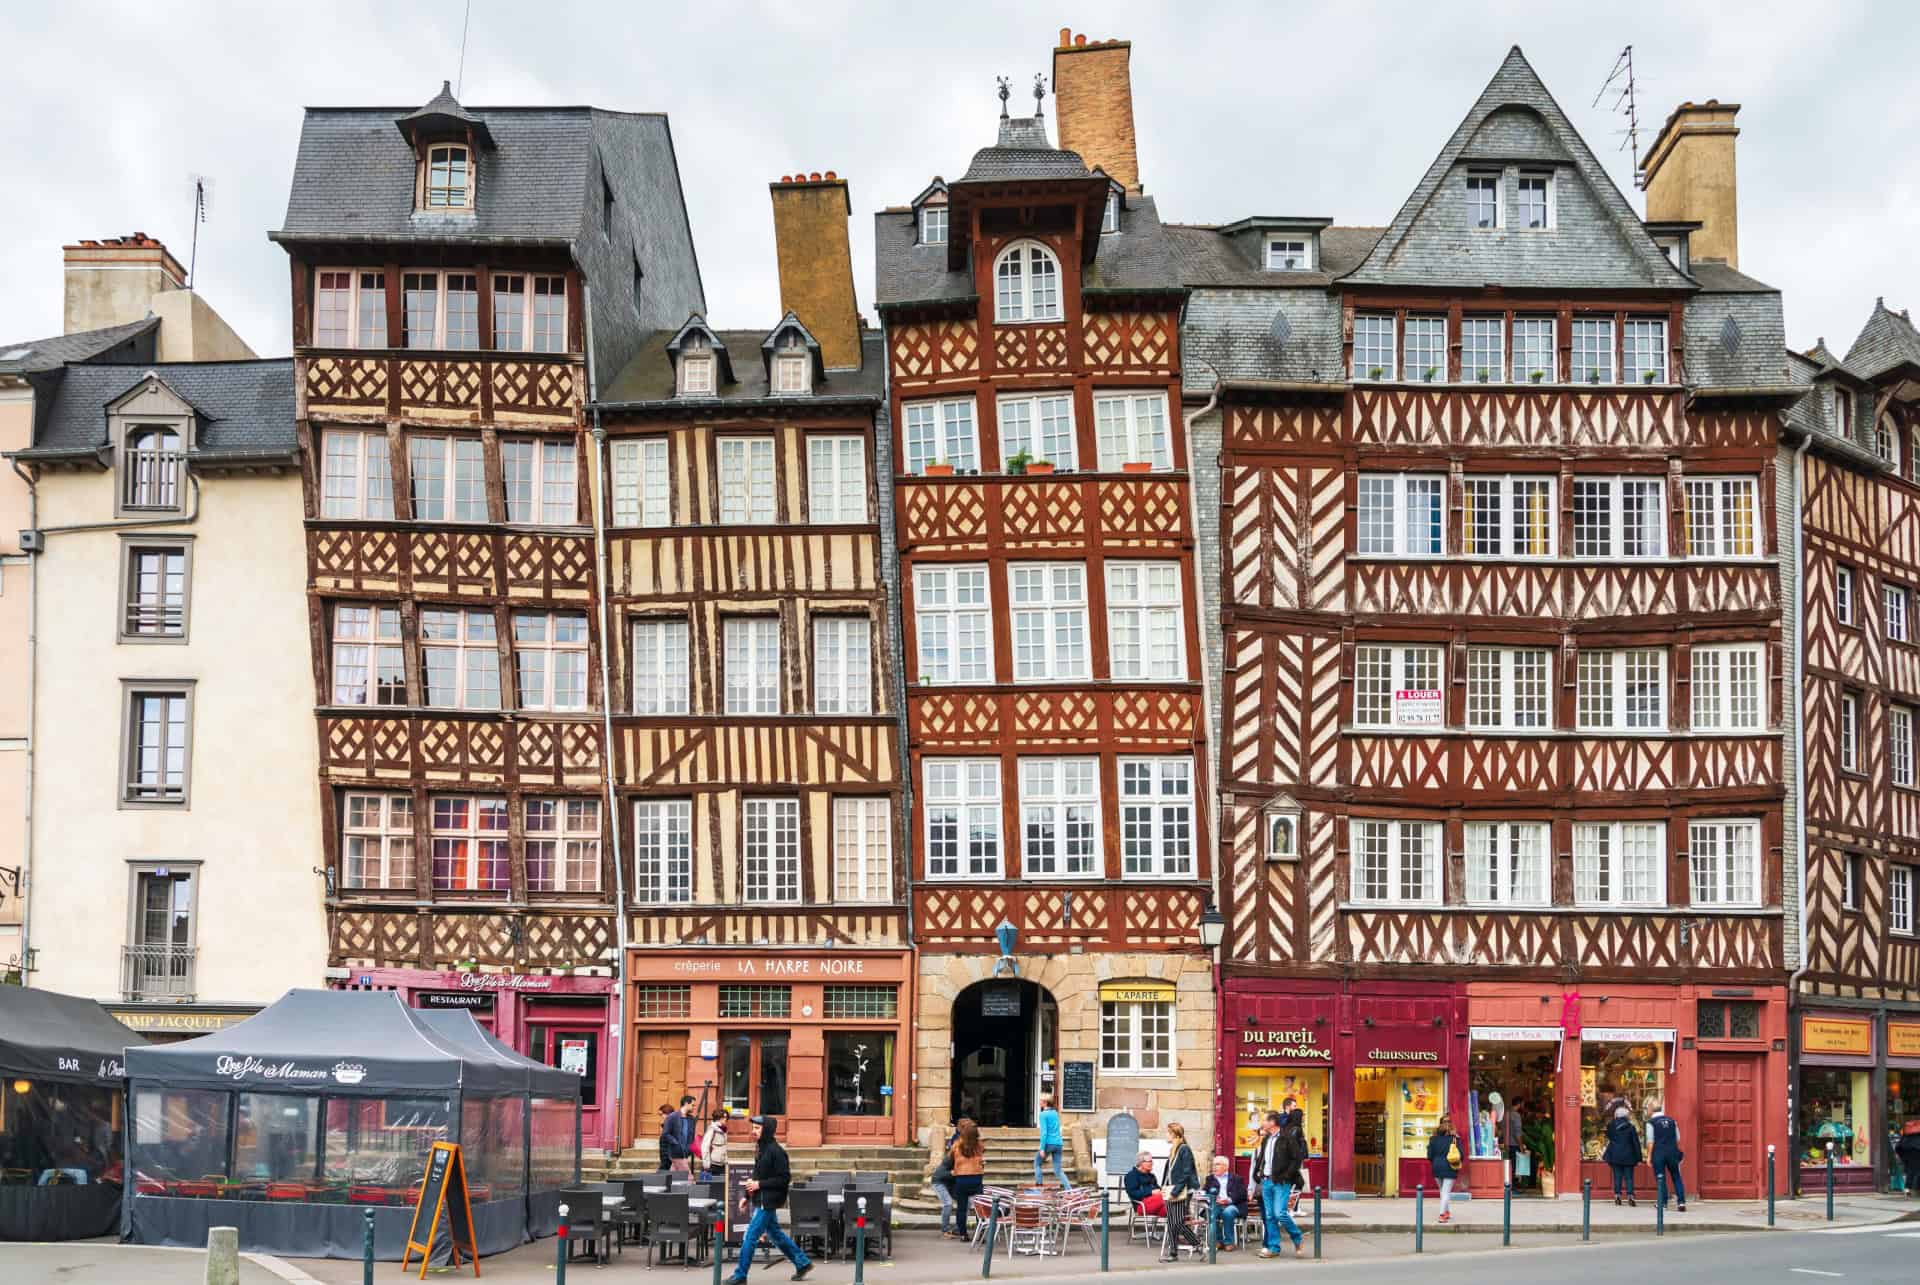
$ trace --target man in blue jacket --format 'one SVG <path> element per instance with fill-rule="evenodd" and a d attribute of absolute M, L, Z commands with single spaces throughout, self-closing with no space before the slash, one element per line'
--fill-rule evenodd
<path fill-rule="evenodd" d="M 1249 1193 L 1245 1180 L 1231 1172 L 1231 1160 L 1226 1154 L 1216 1154 L 1212 1161 L 1212 1171 L 1204 1187 L 1207 1208 L 1214 1221 L 1214 1243 L 1228 1251 L 1238 1249 L 1237 1230 L 1248 1207 Z"/>
<path fill-rule="evenodd" d="M 1666 1191 L 1670 1190 L 1677 1201 L 1677 1209 L 1683 1213 L 1686 1209 L 1685 1190 L 1680 1169 L 1680 1163 L 1684 1155 L 1679 1146 L 1679 1133 L 1677 1123 L 1665 1112 L 1661 1103 L 1655 1101 L 1647 1124 L 1649 1161 L 1655 1177 L 1656 1191 L 1660 1195 L 1663 1208 Z M 1667 1179 L 1666 1189 L 1661 1189 L 1660 1179 L 1664 1172 Z"/>

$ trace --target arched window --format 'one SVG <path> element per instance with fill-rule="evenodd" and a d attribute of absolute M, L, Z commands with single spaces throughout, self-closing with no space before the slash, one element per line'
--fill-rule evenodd
<path fill-rule="evenodd" d="M 1023 241 L 1006 248 L 996 261 L 996 322 L 1055 321 L 1062 319 L 1059 264 L 1052 252 L 1037 242 Z"/>

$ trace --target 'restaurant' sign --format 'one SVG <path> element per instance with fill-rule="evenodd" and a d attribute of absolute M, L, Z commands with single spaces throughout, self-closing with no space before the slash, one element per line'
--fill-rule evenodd
<path fill-rule="evenodd" d="M 423 1009 L 445 1010 L 452 1009 L 476 1012 L 491 1012 L 495 1006 L 495 995 L 490 992 L 460 991 L 421 991 L 416 994 L 417 1006 Z"/>
<path fill-rule="evenodd" d="M 1890 1057 L 1920 1058 L 1920 1024 L 1889 1022 L 1887 1026 L 1887 1052 Z"/>
<path fill-rule="evenodd" d="M 1872 1056 L 1872 1030 L 1870 1021 L 1863 1019 L 1842 1019 L 1805 1016 L 1803 1020 L 1801 1048 L 1803 1053 L 1818 1053 L 1860 1056 Z"/>
<path fill-rule="evenodd" d="M 1311 1026 L 1272 1028 L 1250 1028 L 1242 1030 L 1238 1059 L 1242 1064 L 1266 1062 L 1293 1063 L 1332 1063 L 1331 1046 L 1321 1041 L 1319 1028 Z"/>

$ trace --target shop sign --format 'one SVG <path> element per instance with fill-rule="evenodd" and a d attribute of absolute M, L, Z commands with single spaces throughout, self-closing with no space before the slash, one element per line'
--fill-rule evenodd
<path fill-rule="evenodd" d="M 234 1025 L 253 1015 L 253 1011 L 230 1013 L 192 1013 L 156 1012 L 137 1009 L 109 1009 L 110 1014 L 123 1024 L 136 1031 L 208 1033 Z"/>
<path fill-rule="evenodd" d="M 1408 1066 L 1439 1066 L 1447 1061 L 1445 1028 L 1429 1026 L 1385 1026 L 1375 1029 L 1363 1028 L 1355 1032 L 1356 1048 L 1356 1062 L 1363 1065 Z"/>
<path fill-rule="evenodd" d="M 1584 1043 L 1617 1043 L 1628 1044 L 1659 1043 L 1672 1044 L 1675 1040 L 1675 1029 L 1669 1028 L 1618 1027 L 1586 1027 L 1580 1035 Z"/>
<path fill-rule="evenodd" d="M 1472 1026 L 1470 1032 L 1472 1041 L 1476 1043 L 1515 1043 L 1560 1042 L 1562 1038 L 1562 1028 L 1556 1027 L 1485 1026 Z"/>
<path fill-rule="evenodd" d="M 709 957 L 674 960 L 669 971 L 676 976 L 727 978 L 751 977 L 782 978 L 853 978 L 867 976 L 868 958 L 805 955 L 779 958 L 721 958 Z"/>
<path fill-rule="evenodd" d="M 1889 1022 L 1887 1026 L 1888 1056 L 1920 1058 L 1920 1024 Z"/>
<path fill-rule="evenodd" d="M 1863 1019 L 1841 1019 L 1804 1016 L 1803 1020 L 1801 1048 L 1803 1053 L 1818 1053 L 1861 1056 L 1872 1056 L 1872 1034 L 1870 1021 Z"/>
<path fill-rule="evenodd" d="M 1439 726 L 1442 722 L 1442 692 L 1437 689 L 1397 689 L 1394 694 L 1394 727 L 1418 726 Z"/>
<path fill-rule="evenodd" d="M 489 992 L 457 991 L 422 991 L 415 994 L 416 1006 L 423 1009 L 442 1010 L 450 1009 L 477 1012 L 491 1012 L 495 1005 L 495 995 Z"/>
<path fill-rule="evenodd" d="M 1283 1028 L 1248 1028 L 1241 1031 L 1240 1062 L 1309 1062 L 1332 1063 L 1332 1048 L 1319 1042 L 1317 1029 L 1309 1026 Z"/>
<path fill-rule="evenodd" d="M 1117 983 L 1110 982 L 1099 985 L 1099 998 L 1105 1002 L 1174 1003 L 1176 998 L 1176 990 L 1173 984 L 1156 982 L 1136 983 Z"/>
<path fill-rule="evenodd" d="M 449 975 L 454 984 L 463 990 L 474 991 L 503 991 L 518 992 L 551 990 L 556 979 L 550 975 L 508 974 L 494 973 L 458 973 Z"/>

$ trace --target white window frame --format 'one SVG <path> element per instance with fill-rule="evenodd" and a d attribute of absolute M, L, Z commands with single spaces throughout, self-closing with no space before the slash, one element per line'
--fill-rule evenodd
<path fill-rule="evenodd" d="M 810 354 L 800 336 L 790 330 L 778 341 L 772 358 L 770 376 L 771 391 L 777 396 L 803 396 L 812 392 L 812 363 Z"/>
<path fill-rule="evenodd" d="M 1349 900 L 1351 904 L 1387 906 L 1438 906 L 1444 904 L 1443 826 L 1437 821 L 1393 820 L 1355 816 L 1349 820 L 1350 869 Z M 1375 843 L 1380 845 L 1376 852 L 1382 863 L 1378 879 L 1370 878 L 1369 867 L 1376 854 Z M 1417 864 L 1420 873 L 1419 888 L 1411 888 L 1410 861 Z"/>
<path fill-rule="evenodd" d="M 1103 209 L 1101 228 L 1102 235 L 1119 233 L 1120 194 L 1117 190 L 1109 189 Z"/>
<path fill-rule="evenodd" d="M 995 670 L 990 573 L 985 564 L 941 564 L 914 568 L 914 603 L 919 680 L 926 685 L 973 685 L 993 683 Z"/>
<path fill-rule="evenodd" d="M 1669 690 L 1669 665 L 1667 649 L 1663 647 L 1584 648 L 1576 654 L 1576 728 L 1581 731 L 1614 734 L 1654 735 L 1668 733 Z M 1635 670 L 1650 655 L 1657 660 L 1658 702 L 1654 711 L 1634 713 L 1630 705 L 1638 698 L 1629 692 Z M 1605 682 L 1604 700 L 1588 698 L 1589 680 Z M 1589 716 L 1596 706 L 1604 706 L 1605 722 Z"/>
<path fill-rule="evenodd" d="M 832 715 L 866 715 L 873 711 L 872 621 L 867 616 L 822 614 L 812 618 L 814 712 Z"/>
<path fill-rule="evenodd" d="M 1914 866 L 1890 860 L 1888 886 L 1888 930 L 1892 935 L 1914 936 Z"/>
<path fill-rule="evenodd" d="M 490 274 L 493 302 L 493 347 L 496 351 L 559 354 L 567 350 L 567 310 L 565 277 L 555 274 L 510 272 Z M 556 300 L 558 307 L 541 305 L 540 300 Z"/>
<path fill-rule="evenodd" d="M 1465 474 L 1461 479 L 1462 525 L 1461 529 L 1462 555 L 1477 558 L 1500 558 L 1522 560 L 1550 559 L 1555 556 L 1559 515 L 1557 504 L 1557 478 L 1544 474 L 1489 475 L 1483 474 Z M 1545 497 L 1540 533 L 1544 535 L 1544 546 L 1537 551 L 1520 550 L 1519 514 L 1521 497 L 1542 490 Z M 1479 547 L 1472 506 L 1479 503 L 1479 496 L 1490 494 L 1494 510 L 1492 548 Z"/>
<path fill-rule="evenodd" d="M 1613 317 L 1576 317 L 1572 321 L 1569 379 L 1576 385 L 1600 384 L 1605 385 L 1615 383 L 1615 326 Z"/>
<path fill-rule="evenodd" d="M 482 348 L 482 337 L 479 327 L 480 284 L 478 274 L 473 269 L 404 269 L 401 274 L 401 311 L 406 349 L 472 351 Z M 461 279 L 464 291 L 470 282 L 474 305 L 472 334 L 452 335 L 449 325 L 449 305 L 455 278 Z M 434 314 L 430 331 L 422 333 L 416 330 L 414 312 L 408 307 L 409 279 L 431 280 L 434 294 Z M 470 339 L 467 343 L 455 344 L 455 338 Z"/>
<path fill-rule="evenodd" d="M 601 888 L 601 840 L 600 801 L 593 797 L 541 795 L 523 799 L 524 861 L 528 894 L 596 893 Z M 543 863 L 550 873 L 547 879 L 536 882 L 535 869 Z"/>
<path fill-rule="evenodd" d="M 1556 221 L 1555 181 L 1552 172 L 1521 171 L 1516 178 L 1516 191 L 1517 231 L 1552 231 Z M 1532 185 L 1538 185 L 1541 195 L 1539 224 L 1529 222 L 1527 196 Z"/>
<path fill-rule="evenodd" d="M 908 402 L 903 405 L 904 435 L 908 474 L 925 475 L 928 464 L 945 463 L 958 471 L 969 472 L 978 468 L 979 446 L 975 401 L 971 398 L 949 398 Z"/>
<path fill-rule="evenodd" d="M 1476 730 L 1539 732 L 1549 730 L 1554 726 L 1555 681 L 1554 650 L 1539 648 L 1472 646 L 1467 649 L 1467 727 Z M 1527 709 L 1520 708 L 1524 685 Z"/>
<path fill-rule="evenodd" d="M 1187 679 L 1182 580 L 1178 562 L 1114 560 L 1105 563 L 1110 677 L 1115 682 L 1157 682 L 1180 681 Z"/>
<path fill-rule="evenodd" d="M 1882 587 L 1883 619 L 1886 637 L 1889 641 L 1906 642 L 1910 640 L 1911 630 L 1911 594 L 1906 586 L 1883 580 Z"/>
<path fill-rule="evenodd" d="M 1101 1004 L 1101 1074 L 1117 1076 L 1164 1078 L 1177 1075 L 1177 1026 L 1174 1003 L 1167 1001 L 1135 1001 L 1102 999 Z"/>
<path fill-rule="evenodd" d="M 921 245 L 943 245 L 948 243 L 950 233 L 948 205 L 928 205 L 921 207 L 918 223 Z M 938 227 L 935 235 L 936 215 Z"/>
<path fill-rule="evenodd" d="M 1572 553 L 1575 558 L 1608 561 L 1635 561 L 1665 557 L 1666 513 L 1664 479 L 1637 475 L 1609 476 L 1576 475 L 1572 480 L 1572 495 L 1574 543 Z M 1637 531 L 1627 524 L 1625 499 L 1630 489 L 1642 497 L 1643 519 Z M 1594 524 L 1582 522 L 1583 514 L 1591 512 L 1605 517 L 1605 529 L 1594 531 Z M 1599 495 L 1599 503 L 1588 506 L 1582 505 L 1582 492 Z M 1605 536 L 1605 551 L 1593 551 L 1594 536 Z M 1632 534 L 1641 549 L 1627 553 L 1628 536 Z"/>
<path fill-rule="evenodd" d="M 1542 376 L 1540 384 L 1558 383 L 1557 318 L 1553 316 L 1517 315 L 1513 319 L 1509 344 L 1512 382 L 1532 384 L 1532 374 L 1538 370 Z M 1543 337 L 1545 341 L 1543 350 L 1540 342 Z"/>
<path fill-rule="evenodd" d="M 1889 781 L 1896 787 L 1912 788 L 1915 784 L 1914 761 L 1914 715 L 1912 707 L 1892 703 L 1889 707 L 1888 732 Z"/>
<path fill-rule="evenodd" d="M 578 470 L 575 444 L 570 440 L 549 438 L 534 439 L 510 438 L 501 440 L 503 486 L 509 525 L 578 526 Z"/>
<path fill-rule="evenodd" d="M 1357 478 L 1355 503 L 1356 553 L 1361 556 L 1415 559 L 1439 558 L 1446 553 L 1446 526 L 1447 480 L 1445 474 L 1423 473 L 1362 473 Z M 1410 499 L 1416 487 L 1422 495 L 1431 495 L 1430 517 L 1425 519 L 1430 531 L 1416 542 L 1412 530 Z M 1382 524 L 1378 503 L 1383 496 L 1387 500 L 1386 525 Z"/>
<path fill-rule="evenodd" d="M 1687 477 L 1682 482 L 1686 511 L 1687 555 L 1689 559 L 1749 559 L 1761 557 L 1764 547 L 1760 531 L 1761 510 L 1758 480 L 1753 477 Z M 1740 498 L 1744 494 L 1747 513 L 1744 523 L 1739 517 Z"/>
<path fill-rule="evenodd" d="M 1666 825 L 1658 821 L 1639 820 L 1604 822 L 1576 822 L 1573 827 L 1573 892 L 1575 905 L 1607 909 L 1650 907 L 1666 905 Z M 1632 873 L 1625 869 L 1629 841 L 1642 849 L 1633 855 L 1640 868 Z M 1644 896 L 1630 895 L 1638 884 L 1644 884 Z M 1604 862 L 1604 883 L 1594 863 Z"/>
<path fill-rule="evenodd" d="M 696 332 L 687 335 L 676 362 L 676 395 L 684 397 L 716 397 L 718 358 L 711 339 L 704 334 Z"/>
<path fill-rule="evenodd" d="M 781 691 L 780 619 L 771 615 L 738 615 L 723 618 L 723 711 L 726 715 L 756 717 L 781 714 Z"/>
<path fill-rule="evenodd" d="M 891 851 L 892 820 L 889 800 L 885 797 L 838 796 L 833 799 L 834 901 L 841 904 L 882 903 L 893 900 L 893 865 Z"/>
<path fill-rule="evenodd" d="M 763 525 L 775 522 L 777 514 L 776 494 L 778 482 L 774 438 L 767 436 L 749 436 L 736 435 L 718 437 L 715 442 L 719 508 L 718 522 L 728 525 L 752 524 Z"/>
<path fill-rule="evenodd" d="M 407 437 L 408 485 L 413 520 L 426 522 L 481 523 L 490 521 L 486 476 L 484 441 L 478 436 L 455 434 L 417 434 Z M 438 495 L 422 490 L 423 483 L 438 482 Z"/>
<path fill-rule="evenodd" d="M 347 349 L 388 348 L 385 278 L 384 269 L 325 267 L 315 270 L 313 346 Z M 340 306 L 337 323 L 330 322 L 326 315 L 330 303 L 337 300 Z M 326 284 L 328 277 L 345 273 L 347 280 L 344 286 Z"/>
<path fill-rule="evenodd" d="M 335 602 L 331 644 L 330 696 L 332 705 L 375 708 L 402 707 L 408 703 L 406 667 L 400 608 L 394 603 Z M 397 669 L 399 675 L 398 700 L 379 700 L 384 687 L 380 675 Z"/>
<path fill-rule="evenodd" d="M 1119 472 L 1128 464 L 1147 463 L 1156 471 L 1172 469 L 1173 464 L 1165 393 L 1155 391 L 1143 393 L 1095 393 L 1094 400 L 1097 464 L 1101 472 Z"/>
<path fill-rule="evenodd" d="M 1396 378 L 1398 370 L 1397 358 L 1398 340 L 1395 314 L 1390 313 L 1361 313 L 1354 316 L 1351 364 L 1354 381 L 1389 381 Z"/>
<path fill-rule="evenodd" d="M 1099 760 L 1094 757 L 1023 757 L 1018 760 L 1022 876 L 1028 878 L 1071 879 L 1100 877 L 1104 871 L 1101 843 L 1102 819 L 1099 791 Z"/>
<path fill-rule="evenodd" d="M 1024 452 L 1033 460 L 1052 463 L 1059 470 L 1074 470 L 1077 466 L 1077 433 L 1071 392 L 1050 391 L 1036 393 L 1000 396 L 996 405 L 1000 453 L 1008 460 Z"/>
<path fill-rule="evenodd" d="M 423 700 L 429 708 L 496 710 L 502 708 L 501 681 L 496 618 L 490 609 L 436 605 L 421 607 L 419 621 Z M 432 679 L 434 674 L 433 657 L 443 652 L 452 658 L 453 702 L 437 703 L 433 700 Z M 450 617 L 455 630 L 451 636 L 430 638 L 428 630 L 448 623 L 440 617 Z M 489 685 L 479 679 L 491 679 Z"/>
<path fill-rule="evenodd" d="M 409 794 L 366 791 L 348 791 L 343 794 L 340 813 L 342 841 L 340 879 L 342 889 L 361 890 L 410 891 L 415 887 L 413 798 Z"/>
<path fill-rule="evenodd" d="M 1442 720 L 1443 724 L 1446 686 L 1445 648 L 1438 644 L 1357 644 L 1354 649 L 1352 726 L 1358 729 L 1394 730 L 1407 727 L 1433 729 L 1436 725 L 1429 723 L 1400 723 L 1402 710 L 1395 698 L 1397 691 L 1434 690 L 1441 692 Z M 1414 686 L 1414 679 L 1430 672 L 1434 680 L 1430 685 Z M 1379 706 L 1384 695 L 1385 720 L 1372 716 Z M 1381 661 L 1385 660 L 1385 688 L 1379 687 Z"/>
<path fill-rule="evenodd" d="M 812 435 L 807 438 L 808 466 L 808 520 L 814 524 L 858 524 L 867 522 L 865 438 L 854 435 Z"/>
<path fill-rule="evenodd" d="M 1711 732 L 1757 732 L 1766 728 L 1768 679 L 1764 644 L 1757 643 L 1693 646 L 1690 657 L 1690 714 L 1692 730 Z"/>
<path fill-rule="evenodd" d="M 421 209 L 429 211 L 473 209 L 474 205 L 475 168 L 473 149 L 464 142 L 428 143 L 422 165 Z M 456 169 L 459 175 L 457 185 L 455 181 Z M 451 199 L 456 192 L 461 199 Z M 435 181 L 443 176 L 445 181 Z"/>
<path fill-rule="evenodd" d="M 1855 600 L 1856 572 L 1850 564 L 1836 563 L 1834 573 L 1834 600 L 1837 623 L 1846 626 L 1854 626 L 1856 622 Z"/>
<path fill-rule="evenodd" d="M 1463 316 L 1461 324 L 1461 381 L 1466 382 L 1506 383 L 1506 326 L 1504 316 L 1470 315 Z M 1485 381 L 1480 380 L 1480 373 L 1483 369 L 1488 374 Z"/>
<path fill-rule="evenodd" d="M 1091 675 L 1091 646 L 1085 564 L 1065 562 L 1021 562 L 1008 565 L 1014 681 L 1020 683 L 1051 683 L 1087 680 Z"/>
<path fill-rule="evenodd" d="M 622 527 L 666 527 L 672 524 L 669 442 L 663 437 L 617 439 L 612 442 L 612 525 Z"/>
<path fill-rule="evenodd" d="M 1714 819 L 1690 821 L 1688 831 L 1688 864 L 1691 906 L 1701 907 L 1758 908 L 1764 896 L 1760 825 L 1756 819 Z"/>
<path fill-rule="evenodd" d="M 394 518 L 392 465 L 389 437 L 382 431 L 328 429 L 323 432 L 323 456 L 320 516 L 327 518 L 390 520 Z"/>
<path fill-rule="evenodd" d="M 1862 725 L 1862 698 L 1859 692 L 1844 689 L 1840 694 L 1838 708 L 1838 754 L 1840 770 L 1848 772 L 1857 772 L 1861 771 L 1859 750 Z"/>
<path fill-rule="evenodd" d="M 1874 449 L 1876 456 L 1893 467 L 1896 476 L 1898 472 L 1898 449 L 1890 418 L 1884 414 L 1874 422 Z"/>
<path fill-rule="evenodd" d="M 1498 231 L 1506 226 L 1504 174 L 1500 172 L 1468 170 L 1464 176 L 1463 194 L 1467 228 L 1471 231 Z M 1491 221 L 1485 221 L 1484 209 L 1491 204 Z"/>
<path fill-rule="evenodd" d="M 1190 879 L 1197 877 L 1198 820 L 1194 760 L 1179 756 L 1125 756 L 1117 759 L 1118 807 L 1122 879 L 1133 880 Z"/>
<path fill-rule="evenodd" d="M 633 802 L 633 900 L 642 905 L 691 904 L 694 893 L 692 808 L 689 800 L 638 799 Z"/>
<path fill-rule="evenodd" d="M 658 616 L 638 616 L 631 618 L 629 637 L 630 710 L 634 715 L 653 716 L 687 714 L 690 708 L 689 624 L 685 618 Z"/>
<path fill-rule="evenodd" d="M 1623 321 L 1621 345 L 1623 381 L 1637 384 L 1663 385 L 1669 382 L 1668 324 L 1666 319 L 1629 316 Z M 1651 380 L 1645 378 L 1650 371 L 1655 377 Z"/>
<path fill-rule="evenodd" d="M 1443 383 L 1448 381 L 1448 349 L 1447 318 L 1443 315 L 1411 313 L 1404 318 L 1401 340 L 1402 381 L 1410 383 Z M 1430 380 L 1427 374 L 1428 369 L 1434 371 Z"/>
<path fill-rule="evenodd" d="M 1853 911 L 1860 909 L 1860 893 L 1862 878 L 1863 856 L 1857 852 L 1842 852 L 1839 861 L 1842 881 L 1841 904 L 1843 909 Z"/>
<path fill-rule="evenodd" d="M 579 711 L 589 708 L 588 620 L 582 612 L 516 610 L 511 617 L 512 645 L 520 709 L 548 711 Z M 563 670 L 577 681 L 577 697 L 562 691 L 561 679 Z"/>
<path fill-rule="evenodd" d="M 1035 239 L 1021 239 L 1002 249 L 994 260 L 992 277 L 995 284 L 995 324 L 1013 324 L 1058 322 L 1064 319 L 1064 285 L 1062 265 L 1052 250 Z"/>
<path fill-rule="evenodd" d="M 1005 873 L 1001 799 L 1000 760 L 989 758 L 928 758 L 922 760 L 925 791 L 921 806 L 924 817 L 926 877 L 929 881 L 999 880 Z M 951 834 L 941 838 L 942 827 L 951 827 Z"/>
<path fill-rule="evenodd" d="M 741 901 L 754 904 L 795 904 L 801 900 L 800 810 L 798 798 L 746 798 L 742 804 L 742 840 Z"/>
<path fill-rule="evenodd" d="M 1314 269 L 1313 252 L 1313 237 L 1301 234 L 1269 234 L 1265 239 L 1264 262 L 1267 271 L 1276 272 L 1310 271 Z"/>
<path fill-rule="evenodd" d="M 428 801 L 430 842 L 428 861 L 430 886 L 437 892 L 463 891 L 484 893 L 495 899 L 510 898 L 512 889 L 510 808 L 506 797 L 470 794 L 431 795 Z M 464 824 L 449 823 L 440 825 L 440 805 L 464 804 L 467 818 Z M 448 852 L 448 862 L 455 876 L 444 884 L 438 879 L 439 853 L 444 845 Z M 504 877 L 497 882 L 484 886 L 479 882 L 481 870 L 504 867 Z M 484 818 L 498 824 L 481 824 Z"/>
<path fill-rule="evenodd" d="M 1465 851 L 1465 894 L 1467 905 L 1535 907 L 1550 905 L 1551 824 L 1543 821 L 1466 822 L 1463 832 Z"/>

